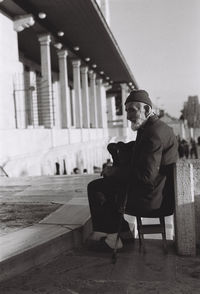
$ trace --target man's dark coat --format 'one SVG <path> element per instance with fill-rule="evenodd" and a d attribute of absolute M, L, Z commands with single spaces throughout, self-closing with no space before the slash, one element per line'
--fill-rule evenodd
<path fill-rule="evenodd" d="M 132 157 L 126 175 L 128 178 L 128 199 L 126 208 L 126 212 L 135 215 L 147 214 L 160 208 L 165 196 L 165 204 L 164 211 L 168 209 L 168 204 L 170 207 L 170 197 L 174 191 L 173 176 L 172 165 L 176 162 L 178 155 L 178 143 L 172 129 L 158 118 L 156 115 L 152 115 L 147 121 L 143 127 L 139 129 L 134 147 L 132 147 Z M 165 183 L 167 178 L 167 184 Z"/>

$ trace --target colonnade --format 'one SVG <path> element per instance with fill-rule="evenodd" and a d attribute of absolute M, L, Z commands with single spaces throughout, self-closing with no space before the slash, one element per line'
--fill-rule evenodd
<path fill-rule="evenodd" d="M 78 128 L 107 128 L 106 101 L 106 89 L 102 78 L 97 79 L 94 71 L 89 69 L 85 64 L 81 66 L 81 60 L 79 59 L 72 60 L 73 78 L 72 90 L 69 87 L 67 61 L 68 55 L 68 51 L 64 49 L 61 49 L 57 51 L 59 69 L 59 84 L 58 107 L 58 115 L 55 117 L 60 120 L 58 124 L 60 128 L 69 128 L 73 127 Z M 53 112 L 52 81 L 52 76 L 50 52 L 50 44 L 51 40 L 50 35 L 42 35 L 38 37 L 40 45 L 41 59 L 41 76 L 40 97 L 38 97 L 38 112 L 40 112 L 40 124 L 47 128 L 53 127 Z M 72 121 L 72 116 L 73 118 L 73 124 Z"/>
<path fill-rule="evenodd" d="M 39 79 L 35 71 L 30 68 L 28 72 L 26 70 L 24 73 L 26 85 L 25 99 L 23 103 L 23 98 L 17 99 L 16 104 L 16 128 L 23 128 L 28 126 L 49 128 L 56 127 L 63 129 L 68 128 L 107 128 L 107 114 L 111 111 L 111 117 L 115 117 L 115 107 L 109 107 L 111 99 L 115 106 L 115 96 L 108 100 L 106 99 L 107 81 L 105 84 L 102 77 L 98 78 L 96 73 L 88 67 L 86 63 L 82 63 L 80 59 L 69 59 L 67 49 L 57 48 L 57 53 L 59 74 L 52 71 L 51 62 L 51 38 L 50 34 L 38 35 L 38 39 L 40 46 L 40 55 L 41 63 Z M 127 128 L 127 123 L 126 114 L 124 110 L 124 103 L 129 91 L 126 83 L 121 84 L 122 107 L 123 111 L 122 115 L 123 127 Z M 73 78 L 71 82 L 68 77 L 68 66 L 70 61 L 71 61 Z M 20 95 L 17 89 L 16 91 L 17 95 Z"/>

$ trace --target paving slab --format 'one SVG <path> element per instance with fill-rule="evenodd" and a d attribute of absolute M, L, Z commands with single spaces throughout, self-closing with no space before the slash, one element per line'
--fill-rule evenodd
<path fill-rule="evenodd" d="M 77 225 L 82 226 L 86 220 L 90 217 L 90 214 L 89 207 L 84 205 L 73 205 L 67 204 L 65 205 L 64 205 L 54 212 L 40 221 L 40 224 L 48 224 L 67 225 Z"/>
<path fill-rule="evenodd" d="M 88 198 L 84 197 L 78 197 L 74 198 L 69 201 L 68 202 L 68 206 L 69 204 L 76 205 L 83 205 L 88 206 L 89 205 Z"/>
<path fill-rule="evenodd" d="M 0 262 L 18 254 L 20 254 L 25 251 L 30 249 L 49 241 L 50 240 L 70 231 L 70 230 L 64 227 L 52 225 L 46 226 L 42 224 L 38 224 L 31 226 L 15 232 L 5 235 L 0 238 Z"/>

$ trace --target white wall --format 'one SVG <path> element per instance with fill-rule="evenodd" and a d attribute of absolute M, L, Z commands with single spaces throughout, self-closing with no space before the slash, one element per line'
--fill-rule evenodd
<path fill-rule="evenodd" d="M 73 168 L 78 167 L 82 170 L 86 167 L 89 173 L 93 173 L 93 166 L 102 167 L 102 163 L 109 157 L 106 147 L 108 143 L 108 137 L 107 130 L 103 129 L 59 129 L 36 129 L 0 130 L 0 165 L 3 166 L 10 177 L 16 176 L 51 175 L 55 174 L 55 162 L 59 162 L 63 170 L 63 159 L 66 163 L 67 174 L 71 174 Z"/>
<path fill-rule="evenodd" d="M 55 174 L 55 162 L 59 162 L 61 167 L 61 174 L 63 167 L 63 160 L 65 160 L 67 172 L 69 175 L 76 166 L 81 169 L 86 168 L 91 174 L 93 171 L 93 166 L 101 167 L 103 162 L 105 162 L 109 155 L 106 147 L 108 143 L 108 132 L 106 118 L 106 100 L 103 96 L 104 103 L 103 108 L 104 112 L 104 124 L 102 129 L 60 129 L 59 92 L 58 73 L 52 73 L 54 82 L 53 87 L 55 110 L 55 116 L 56 124 L 54 129 L 46 129 L 38 125 L 34 128 L 30 126 L 27 128 L 25 109 L 24 75 L 24 65 L 29 66 L 31 71 L 40 70 L 40 65 L 36 64 L 30 60 L 28 60 L 23 56 L 23 52 L 20 52 L 20 60 L 18 49 L 18 37 L 13 28 L 13 20 L 0 12 L 0 108 L 0 166 L 3 166 L 9 176 L 40 175 Z M 19 124 L 17 129 L 16 127 L 14 101 L 14 89 L 21 90 L 16 92 L 17 97 L 20 104 L 20 113 L 18 119 Z M 105 89 L 103 95 L 105 96 Z"/>
<path fill-rule="evenodd" d="M 14 128 L 15 126 L 14 112 L 13 87 L 13 75 L 20 72 L 22 70 L 22 66 L 19 62 L 18 55 L 18 47 L 17 34 L 13 28 L 13 21 L 6 16 L 0 12 L 0 45 L 1 43 L 0 50 L 0 129 L 5 128 Z"/>

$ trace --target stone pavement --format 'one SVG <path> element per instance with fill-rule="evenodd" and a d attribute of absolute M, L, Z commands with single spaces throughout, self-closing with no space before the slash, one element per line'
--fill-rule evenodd
<path fill-rule="evenodd" d="M 69 176 L 48 176 L 28 177 L 10 178 L 4 177 L 0 177 L 0 204 L 4 202 L 15 202 L 42 203 L 50 203 L 52 202 L 64 204 L 70 200 L 75 197 L 79 197 L 83 198 L 87 196 L 86 195 L 87 183 L 94 178 L 98 177 L 98 175 L 73 175 Z"/>
<path fill-rule="evenodd" d="M 148 294 L 200 294 L 200 257 L 189 257 L 185 258 L 176 256 L 173 246 L 172 241 L 169 241 L 169 251 L 168 255 L 164 255 L 161 247 L 160 240 L 147 240 L 147 253 L 144 255 L 138 252 L 138 243 L 136 239 L 135 244 L 129 244 L 123 252 L 119 253 L 117 262 L 114 266 L 110 260 L 111 255 L 108 253 L 102 253 L 91 250 L 86 246 L 71 251 L 67 251 L 63 253 L 48 264 L 36 268 L 0 284 L 0 294 L 31 294 L 35 293 L 54 294 Z"/>
<path fill-rule="evenodd" d="M 0 178 L 0 203 L 6 205 L 6 203 L 26 203 L 31 206 L 33 203 L 39 205 L 54 203 L 62 204 L 61 207 L 40 221 L 30 226 L 13 231 L 0 237 L 0 282 L 15 275 L 23 272 L 37 265 L 47 262 L 64 251 L 79 246 L 87 238 L 91 231 L 91 223 L 86 191 L 88 182 L 97 177 L 99 175 L 74 175 L 72 176 L 52 176 L 20 178 Z"/>
<path fill-rule="evenodd" d="M 125 245 L 123 251 L 118 254 L 118 261 L 114 266 L 111 262 L 111 254 L 99 252 L 92 247 L 87 242 L 83 243 L 90 230 L 86 230 L 87 219 L 80 217 L 88 215 L 88 205 L 86 199 L 86 190 L 87 184 L 96 175 L 44 177 L 9 179 L 0 179 L 1 190 L 7 190 L 7 193 L 0 193 L 0 203 L 19 201 L 47 203 L 51 202 L 62 203 L 62 207 L 47 217 L 38 224 L 1 237 L 0 242 L 0 274 L 5 281 L 0 282 L 0 294 L 42 293 L 55 294 L 110 293 L 128 294 L 147 293 L 183 293 L 187 294 L 200 293 L 200 255 L 185 258 L 176 255 L 173 241 L 168 241 L 169 249 L 168 255 L 163 254 L 161 240 L 147 239 L 146 244 L 147 253 L 145 255 L 139 252 L 137 239 L 132 243 Z M 12 268 L 16 268 L 16 271 L 12 272 Z M 11 274 L 6 276 L 6 271 Z M 11 276 L 17 273 L 17 276 Z"/>

